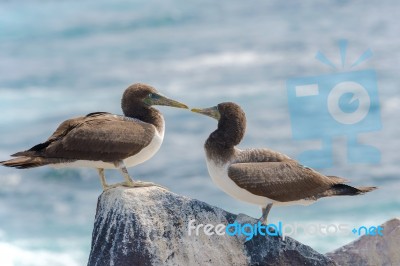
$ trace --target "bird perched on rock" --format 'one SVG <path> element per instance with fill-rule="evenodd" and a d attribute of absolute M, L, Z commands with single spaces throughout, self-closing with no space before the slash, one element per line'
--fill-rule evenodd
<path fill-rule="evenodd" d="M 324 175 L 310 168 L 304 166 L 284 154 L 268 149 L 251 149 L 241 150 L 235 147 L 240 143 L 245 134 L 246 122 L 245 112 L 235 103 L 226 102 L 210 108 L 200 109 L 192 109 L 192 111 L 211 117 L 218 120 L 218 129 L 211 133 L 205 144 L 206 161 L 209 173 L 214 183 L 226 193 L 235 198 L 245 202 L 262 206 L 262 215 L 261 220 L 266 224 L 268 214 L 273 205 L 288 205 L 297 204 L 308 205 L 320 198 L 326 197 L 347 195 L 351 196 L 365 193 L 376 189 L 376 187 L 353 187 L 343 183 L 347 181 L 340 177 Z"/>
<path fill-rule="evenodd" d="M 124 91 L 121 104 L 124 115 L 117 115 L 105 112 L 97 112 L 64 121 L 46 141 L 35 146 L 28 150 L 16 153 L 11 156 L 16 158 L 0 162 L 3 166 L 19 168 L 29 168 L 47 165 L 57 167 L 90 167 L 97 168 L 103 188 L 103 190 L 121 185 L 131 187 L 150 186 L 155 184 L 148 182 L 133 181 L 129 175 L 126 167 L 132 167 L 149 159 L 157 152 L 161 145 L 164 137 L 165 124 L 162 114 L 152 105 L 162 105 L 189 109 L 186 105 L 163 96 L 153 87 L 143 84 L 133 84 Z M 118 169 L 123 175 L 125 182 L 107 185 L 103 169 Z"/>

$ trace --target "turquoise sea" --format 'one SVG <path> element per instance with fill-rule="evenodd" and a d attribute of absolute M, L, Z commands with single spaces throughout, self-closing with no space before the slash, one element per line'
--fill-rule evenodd
<path fill-rule="evenodd" d="M 400 108 L 399 77 L 400 41 L 398 18 L 400 7 L 398 1 L 277 1 L 183 1 L 179 0 L 121 1 L 76 1 L 68 0 L 24 1 L 0 1 L 0 160 L 8 159 L 10 154 L 30 147 L 46 139 L 62 120 L 96 111 L 106 111 L 120 114 L 120 99 L 125 88 L 136 81 L 151 84 L 164 94 L 195 107 L 208 107 L 224 101 L 238 102 L 246 112 L 248 121 L 247 134 L 240 147 L 268 147 L 285 153 L 295 158 L 303 151 L 318 145 L 318 141 L 293 141 L 286 86 L 288 78 L 329 74 L 336 72 L 314 58 L 317 51 L 321 51 L 336 64 L 340 65 L 339 40 L 348 39 L 348 62 L 353 62 L 370 47 L 374 55 L 355 69 L 374 69 L 377 73 L 382 130 L 360 135 L 361 141 L 379 148 L 382 161 L 378 164 L 350 164 L 346 159 L 346 138 L 336 138 L 333 145 L 334 167 L 318 169 L 324 173 L 349 178 L 352 185 L 375 185 L 381 188 L 364 196 L 324 199 L 308 207 L 298 206 L 272 208 L 270 222 L 309 224 L 346 224 L 352 227 L 378 225 L 393 217 L 400 217 L 400 158 L 399 123 Z M 86 265 L 88 257 L 97 198 L 102 191 L 96 170 L 90 169 L 51 169 L 46 167 L 27 170 L 10 169 L 2 167 L 0 171 L 0 265 Z M 207 172 L 202 145 L 209 134 L 216 126 L 215 121 L 182 110 L 160 107 L 166 121 L 166 135 L 160 152 L 148 162 L 129 170 L 134 178 L 160 183 L 176 193 L 196 198 L 234 213 L 243 213 L 255 217 L 261 216 L 259 208 L 232 199 L 214 186 Z M 355 239 L 354 235 L 314 236 L 299 233 L 295 238 L 321 252 L 330 251 Z M 117 172 L 108 171 L 109 180 L 117 182 L 121 178 Z"/>

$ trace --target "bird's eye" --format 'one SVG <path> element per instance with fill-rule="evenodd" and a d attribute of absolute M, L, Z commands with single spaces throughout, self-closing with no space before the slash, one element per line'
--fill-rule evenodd
<path fill-rule="evenodd" d="M 151 92 L 149 95 L 148 93 L 148 98 L 152 98 L 153 96 L 153 94 Z"/>

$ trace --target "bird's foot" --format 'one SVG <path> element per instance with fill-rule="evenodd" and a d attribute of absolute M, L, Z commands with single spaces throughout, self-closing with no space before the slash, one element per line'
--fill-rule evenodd
<path fill-rule="evenodd" d="M 124 186 L 131 187 L 147 187 L 154 186 L 159 187 L 163 189 L 168 190 L 167 188 L 161 185 L 151 182 L 135 181 L 131 181 L 133 182 L 123 182 L 125 183 Z"/>
<path fill-rule="evenodd" d="M 149 187 L 154 186 L 159 187 L 163 189 L 168 190 L 166 187 L 156 184 L 152 182 L 134 181 L 131 181 L 127 182 L 123 182 L 110 185 L 108 185 L 102 189 L 107 190 L 112 188 L 121 187 L 119 186 L 135 188 L 136 187 Z"/>

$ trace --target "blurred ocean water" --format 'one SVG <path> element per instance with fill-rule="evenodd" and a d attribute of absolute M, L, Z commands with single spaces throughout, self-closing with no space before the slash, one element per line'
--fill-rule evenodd
<path fill-rule="evenodd" d="M 399 214 L 400 165 L 398 117 L 400 113 L 399 73 L 400 43 L 397 19 L 400 6 L 395 0 L 378 2 L 348 1 L 293 3 L 278 1 L 210 1 L 192 2 L 175 0 L 161 1 L 48 1 L 0 1 L 0 160 L 6 160 L 10 154 L 44 141 L 62 120 L 96 111 L 106 111 L 120 114 L 120 99 L 125 87 L 136 82 L 150 83 L 166 95 L 196 107 L 211 106 L 223 101 L 236 101 L 246 112 L 248 120 L 247 134 L 240 147 L 267 147 L 281 151 L 293 157 L 318 144 L 312 141 L 293 142 L 285 83 L 291 77 L 329 74 L 333 71 L 313 58 L 319 49 L 337 64 L 341 61 L 336 42 L 341 39 L 349 39 L 348 60 L 353 62 L 369 47 L 375 55 L 356 69 L 371 68 L 377 71 L 383 130 L 360 135 L 360 140 L 381 150 L 382 159 L 380 165 L 350 164 L 345 159 L 345 139 L 339 138 L 334 142 L 335 168 L 319 169 L 324 173 L 347 177 L 355 185 L 377 185 L 379 190 L 360 197 L 346 197 L 322 200 L 308 207 L 298 206 L 271 209 L 270 222 L 366 225 L 377 225 Z M 89 169 L 56 169 L 45 168 L 26 170 L 0 168 L 0 265 L 84 265 L 87 261 L 97 198 L 101 190 L 96 171 Z M 129 170 L 135 178 L 157 182 L 177 193 L 197 198 L 235 213 L 241 212 L 257 217 L 261 214 L 259 208 L 233 200 L 213 185 L 207 173 L 202 146 L 209 133 L 217 127 L 215 121 L 182 110 L 160 107 L 164 114 L 167 128 L 164 144 L 157 155 L 144 164 Z M 313 237 L 299 234 L 295 238 L 321 252 L 329 251 L 353 240 L 355 236 Z M 110 182 L 121 178 L 117 172 L 108 171 Z"/>

